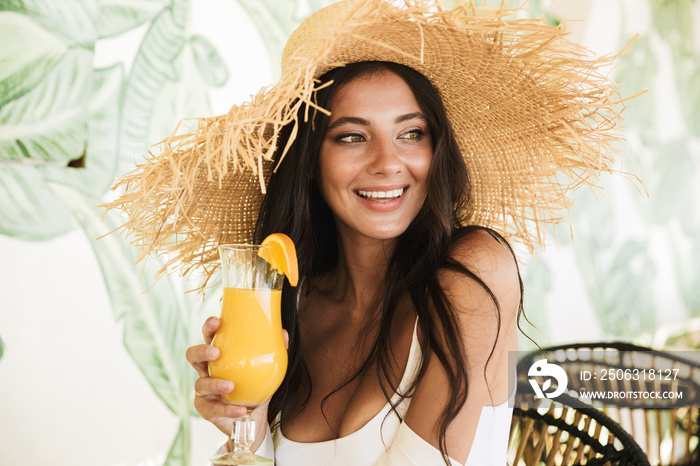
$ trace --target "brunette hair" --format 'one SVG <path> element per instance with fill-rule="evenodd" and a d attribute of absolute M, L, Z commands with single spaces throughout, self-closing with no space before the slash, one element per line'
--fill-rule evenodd
<path fill-rule="evenodd" d="M 466 401 L 468 380 L 462 340 L 453 307 L 438 281 L 438 271 L 443 268 L 457 271 L 475 280 L 491 297 L 500 329 L 500 309 L 494 294 L 476 275 L 450 256 L 451 245 L 476 229 L 484 229 L 510 249 L 506 241 L 494 231 L 476 226 L 465 226 L 470 204 L 470 179 L 460 150 L 455 138 L 440 95 L 425 77 L 411 68 L 391 62 L 361 62 L 330 70 L 319 80 L 333 83 L 316 92 L 316 104 L 329 110 L 333 96 L 341 86 L 360 76 L 385 71 L 393 72 L 404 80 L 412 91 L 427 120 L 433 146 L 433 155 L 428 175 L 426 200 L 416 217 L 397 241 L 389 260 L 380 300 L 379 329 L 369 355 L 357 372 L 333 392 L 337 391 L 374 366 L 387 402 L 397 390 L 391 381 L 393 357 L 389 344 L 398 301 L 408 295 L 416 312 L 423 339 L 421 345 L 423 357 L 418 376 L 406 393 L 399 394 L 402 399 L 407 397 L 425 373 L 430 355 L 434 354 L 443 366 L 450 383 L 450 398 L 442 413 L 438 435 L 441 452 L 447 464 L 446 429 Z M 311 111 L 307 122 L 300 116 L 297 136 L 275 173 L 271 175 L 256 227 L 257 242 L 272 232 L 285 232 L 296 244 L 299 261 L 300 285 L 294 290 L 285 285 L 282 300 L 282 322 L 290 337 L 288 370 L 283 382 L 272 398 L 268 410 L 268 420 L 272 424 L 295 390 L 306 390 L 306 403 L 311 391 L 311 381 L 300 350 L 297 314 L 300 291 L 308 279 L 333 269 L 338 259 L 338 246 L 333 215 L 323 199 L 315 179 L 319 153 L 329 119 L 325 113 Z M 282 132 L 275 156 L 276 164 L 293 128 L 287 127 Z M 522 313 L 522 291 L 518 316 Z M 297 413 L 284 412 L 284 416 L 292 416 Z"/>

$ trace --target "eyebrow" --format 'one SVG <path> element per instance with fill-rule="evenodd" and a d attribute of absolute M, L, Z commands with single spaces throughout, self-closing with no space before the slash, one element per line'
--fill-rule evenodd
<path fill-rule="evenodd" d="M 414 119 L 418 119 L 424 122 L 427 122 L 427 119 L 423 113 L 419 112 L 416 112 L 407 114 L 399 116 L 395 119 L 395 123 L 400 123 L 405 121 Z"/>
<path fill-rule="evenodd" d="M 364 118 L 356 117 L 341 117 L 327 127 L 326 131 L 330 131 L 337 127 L 347 124 L 355 124 L 365 126 L 371 126 L 370 122 Z M 414 119 L 418 119 L 425 122 L 427 120 L 424 114 L 420 112 L 414 112 L 398 116 L 395 120 L 395 123 L 399 123 L 410 120 Z"/>

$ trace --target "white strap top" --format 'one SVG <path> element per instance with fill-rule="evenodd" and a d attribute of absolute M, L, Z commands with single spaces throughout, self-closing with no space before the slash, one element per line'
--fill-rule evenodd
<path fill-rule="evenodd" d="M 418 465 L 438 465 L 445 464 L 439 451 L 416 434 L 392 411 L 388 402 L 379 413 L 360 429 L 346 436 L 337 439 L 322 442 L 306 443 L 296 442 L 286 438 L 278 427 L 272 434 L 274 445 L 275 466 L 323 466 Z M 506 465 L 509 432 L 512 414 L 512 410 L 507 401 L 497 406 L 485 406 L 482 410 L 471 450 L 465 466 L 477 466 Z M 413 335 L 407 365 L 398 390 L 391 399 L 395 404 L 400 398 L 398 394 L 404 392 L 417 375 L 422 357 L 417 337 L 417 323 Z M 406 398 L 396 408 L 403 419 L 410 403 L 410 398 Z M 450 460 L 454 466 L 459 465 L 458 461 Z"/>

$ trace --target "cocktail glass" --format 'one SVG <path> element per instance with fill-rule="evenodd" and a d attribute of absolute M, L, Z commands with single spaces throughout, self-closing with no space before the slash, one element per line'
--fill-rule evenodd
<path fill-rule="evenodd" d="M 250 414 L 255 408 L 270 399 L 283 380 L 287 367 L 287 352 L 284 341 L 281 320 L 281 293 L 284 275 L 259 256 L 261 249 L 269 246 L 241 244 L 219 245 L 224 287 L 224 293 L 221 314 L 221 325 L 211 343 L 221 351 L 218 360 L 209 363 L 209 376 L 234 382 L 233 392 L 222 396 L 226 402 L 247 407 L 247 415 L 234 420 L 231 438 L 235 450 L 209 459 L 213 464 L 234 465 L 253 465 L 272 464 L 272 460 L 253 454 L 250 449 L 255 439 L 255 423 Z"/>

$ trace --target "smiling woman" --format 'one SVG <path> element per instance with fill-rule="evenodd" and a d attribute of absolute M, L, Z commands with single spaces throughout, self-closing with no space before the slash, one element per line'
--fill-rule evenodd
<path fill-rule="evenodd" d="M 145 251 L 170 251 L 174 260 L 213 273 L 218 243 L 261 240 L 276 232 L 287 234 L 295 243 L 299 262 L 299 287 L 282 289 L 282 322 L 289 335 L 289 365 L 284 381 L 269 401 L 254 410 L 260 436 L 253 449 L 273 449 L 277 465 L 505 464 L 511 412 L 508 353 L 517 349 L 517 328 L 522 309 L 522 283 L 509 240 L 533 247 L 540 242 L 543 226 L 557 221 L 572 186 L 584 184 L 612 161 L 607 147 L 616 137 L 615 116 L 620 102 L 612 84 L 595 73 L 606 61 L 597 61 L 561 38 L 561 31 L 534 20 L 502 20 L 511 10 L 475 9 L 470 1 L 453 10 L 434 0 L 410 1 L 400 8 L 382 0 L 346 0 L 322 9 L 303 22 L 285 46 L 281 83 L 221 117 L 200 120 L 197 131 L 168 139 L 159 153 L 122 181 L 128 192 L 112 205 L 123 208 Z M 209 343 L 222 322 L 214 317 L 204 323 L 205 343 L 188 348 L 187 359 L 200 376 L 195 385 L 197 411 L 228 435 L 232 419 L 243 414 L 244 407 L 223 403 L 222 396 L 236 389 L 236 385 L 210 377 L 205 367 L 220 356 Z"/>
<path fill-rule="evenodd" d="M 316 92 L 316 104 L 330 109 L 330 115 L 318 111 L 309 122 L 301 122 L 297 139 L 286 156 L 300 163 L 282 163 L 271 176 L 260 213 L 257 236 L 279 229 L 296 233 L 301 270 L 306 270 L 305 292 L 291 300 L 285 325 L 291 336 L 290 356 L 293 366 L 269 407 L 278 464 L 369 464 L 390 460 L 406 463 L 404 442 L 425 447 L 412 453 L 410 461 L 426 464 L 447 459 L 440 452 L 449 451 L 453 461 L 505 460 L 510 411 L 504 403 L 509 396 L 506 351 L 516 349 L 516 317 L 519 307 L 520 288 L 516 264 L 511 254 L 492 236 L 467 228 L 455 228 L 461 213 L 455 211 L 468 202 L 469 187 L 467 170 L 439 95 L 430 82 L 411 68 L 394 62 L 355 62 L 324 74 L 319 81 L 331 84 Z M 469 283 L 446 272 L 450 267 L 482 277 Z M 493 350 L 494 354 L 465 350 L 475 342 Z M 470 443 L 482 425 L 477 451 L 470 453 Z M 466 287 L 475 295 L 458 301 L 445 297 L 461 295 Z M 467 376 L 476 381 L 469 386 L 473 396 L 465 403 Z M 291 131 L 283 131 L 279 147 L 284 147 Z M 461 313 L 485 308 L 481 317 Z M 498 303 L 484 294 L 487 288 L 498 296 Z M 404 440 L 385 453 L 393 438 Z M 451 430 L 440 416 L 452 417 Z M 435 405 L 436 397 L 444 397 L 445 406 Z M 447 371 L 437 360 L 447 358 Z M 484 358 L 492 360 L 487 374 Z M 432 287 L 437 298 L 433 301 L 428 292 Z M 480 328 L 478 338 L 468 332 Z M 470 303 L 476 295 L 482 303 Z M 492 406 L 482 415 L 482 406 Z M 428 370 L 431 376 L 417 377 Z"/>

